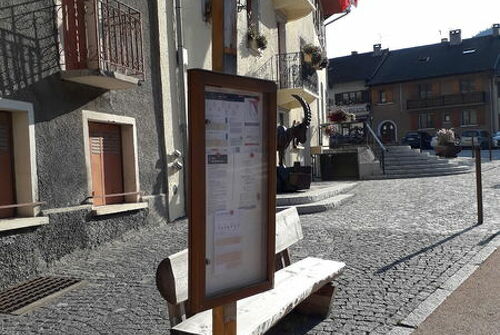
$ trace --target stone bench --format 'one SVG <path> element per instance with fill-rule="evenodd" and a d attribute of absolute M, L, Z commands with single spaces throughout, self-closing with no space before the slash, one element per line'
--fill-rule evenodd
<path fill-rule="evenodd" d="M 288 248 L 303 238 L 300 221 L 296 208 L 292 207 L 276 214 L 276 267 L 274 289 L 237 301 L 237 335 L 263 334 L 282 318 L 294 309 L 301 313 L 325 317 L 329 314 L 334 291 L 333 280 L 342 273 L 345 263 L 311 257 L 306 258 L 291 264 Z M 167 302 L 169 319 L 172 327 L 171 334 L 201 334 L 212 335 L 212 311 L 208 310 L 194 315 L 189 312 L 188 295 L 188 254 L 186 249 L 163 260 L 158 267 L 157 274 L 157 286 L 162 296 Z"/>

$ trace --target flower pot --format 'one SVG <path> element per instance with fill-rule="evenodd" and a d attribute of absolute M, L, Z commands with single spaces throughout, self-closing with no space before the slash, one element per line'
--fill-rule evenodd
<path fill-rule="evenodd" d="M 434 149 L 436 153 L 436 155 L 447 158 L 456 158 L 458 153 L 461 151 L 461 147 L 451 143 L 448 144 L 444 145 L 436 145 Z"/>
<path fill-rule="evenodd" d="M 310 54 L 304 53 L 304 62 L 308 63 L 312 63 L 312 54 Z"/>

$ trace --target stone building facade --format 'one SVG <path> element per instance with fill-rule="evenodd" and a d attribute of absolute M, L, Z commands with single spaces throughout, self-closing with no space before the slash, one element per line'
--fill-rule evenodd
<path fill-rule="evenodd" d="M 168 216 L 165 169 L 166 164 L 161 91 L 157 84 L 159 80 L 157 6 L 151 1 L 129 0 L 114 1 L 36 0 L 27 2 L 0 0 L 0 157 L 2 184 L 0 188 L 0 288 L 35 276 L 61 257 L 77 249 L 90 248 L 118 237 L 127 230 L 157 223 Z"/>
<path fill-rule="evenodd" d="M 450 40 L 444 38 L 441 43 L 425 46 L 391 51 L 376 73 L 368 82 L 370 89 L 373 124 L 378 133 L 386 143 L 398 143 L 407 131 L 423 131 L 433 134 L 440 128 L 452 128 L 459 134 L 468 129 L 485 130 L 492 133 L 500 129 L 499 116 L 500 112 L 499 97 L 500 67 L 499 61 L 500 49 L 500 26 L 494 24 L 491 35 L 462 40 L 460 30 L 450 31 Z"/>

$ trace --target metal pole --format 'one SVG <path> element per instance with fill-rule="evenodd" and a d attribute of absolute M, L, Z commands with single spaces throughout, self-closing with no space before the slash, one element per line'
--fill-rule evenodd
<path fill-rule="evenodd" d="M 489 160 L 492 161 L 492 142 L 491 137 L 488 142 L 489 144 Z"/>
<path fill-rule="evenodd" d="M 482 185 L 481 164 L 481 158 L 480 147 L 475 147 L 477 148 L 474 148 L 476 152 L 476 177 L 477 195 L 477 199 L 478 225 L 479 225 L 483 223 L 483 208 Z"/>
<path fill-rule="evenodd" d="M 475 144 L 474 141 L 474 137 L 471 137 L 471 157 L 474 158 L 475 145 L 473 144 Z"/>

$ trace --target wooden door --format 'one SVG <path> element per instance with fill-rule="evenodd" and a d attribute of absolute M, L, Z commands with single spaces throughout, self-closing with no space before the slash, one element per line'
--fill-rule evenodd
<path fill-rule="evenodd" d="M 124 193 L 123 183 L 122 154 L 121 127 L 119 125 L 89 122 L 90 151 L 91 157 L 91 165 L 94 205 L 99 206 L 120 203 L 124 202 L 124 196 L 114 196 L 110 197 L 108 195 Z"/>
<path fill-rule="evenodd" d="M 12 131 L 12 120 L 11 113 L 0 111 L 0 206 L 5 205 L 10 205 L 15 203 L 15 190 L 14 171 Z M 15 215 L 15 211 L 14 207 L 9 209 L 0 209 L 0 218 L 12 217 Z"/>

